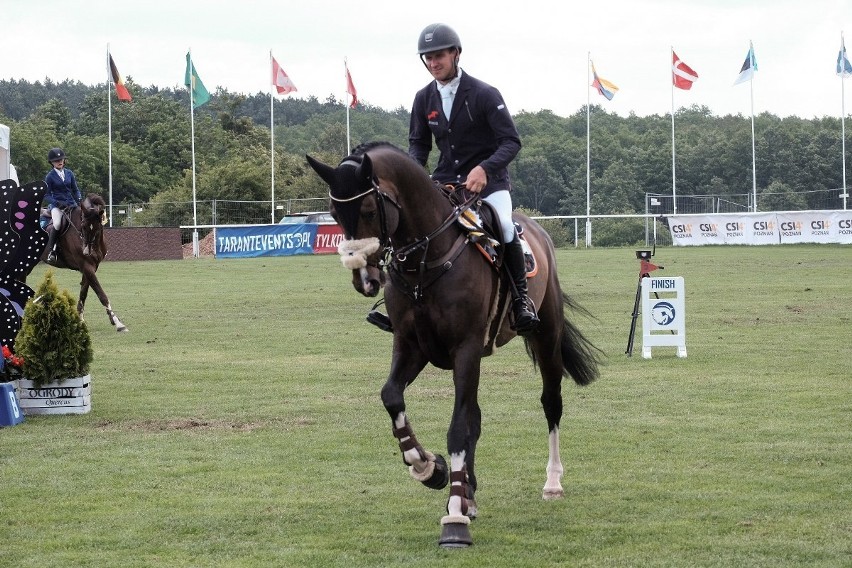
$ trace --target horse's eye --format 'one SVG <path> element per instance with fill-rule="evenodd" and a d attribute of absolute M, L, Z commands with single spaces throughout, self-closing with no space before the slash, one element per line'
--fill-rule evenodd
<path fill-rule="evenodd" d="M 375 210 L 371 210 L 367 211 L 364 211 L 361 216 L 364 220 L 369 221 L 375 219 L 377 214 Z"/>

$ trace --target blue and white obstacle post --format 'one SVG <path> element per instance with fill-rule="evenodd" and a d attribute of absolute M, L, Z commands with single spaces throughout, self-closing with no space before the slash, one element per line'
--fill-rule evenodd
<path fill-rule="evenodd" d="M 687 355 L 686 345 L 685 306 L 685 290 L 683 277 L 647 277 L 641 280 L 643 304 L 642 312 L 643 318 L 643 358 L 648 359 L 652 357 L 652 347 L 673 346 L 677 348 L 677 357 L 684 359 Z"/>
<path fill-rule="evenodd" d="M 13 426 L 23 422 L 24 416 L 19 406 L 14 386 L 11 382 L 0 383 L 0 427 L 7 426 Z"/>

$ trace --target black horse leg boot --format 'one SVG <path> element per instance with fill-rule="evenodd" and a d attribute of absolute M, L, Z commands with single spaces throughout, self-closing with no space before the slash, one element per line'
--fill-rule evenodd
<path fill-rule="evenodd" d="M 540 321 L 536 313 L 534 305 L 528 296 L 526 269 L 523 250 L 519 237 L 516 234 L 514 240 L 504 245 L 505 253 L 505 262 L 507 270 L 514 284 L 512 288 L 513 292 L 513 308 L 514 322 L 513 329 L 520 335 L 525 335 L 534 331 Z"/>
<path fill-rule="evenodd" d="M 47 261 L 50 264 L 54 264 L 57 260 L 57 254 L 55 249 L 58 231 L 50 224 L 48 232 L 48 239 L 47 248 L 48 252 Z"/>

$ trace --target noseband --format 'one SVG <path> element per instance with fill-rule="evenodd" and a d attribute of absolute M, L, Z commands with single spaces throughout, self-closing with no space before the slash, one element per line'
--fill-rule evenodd
<path fill-rule="evenodd" d="M 378 184 L 378 180 L 374 177 L 371 182 L 371 187 L 361 193 L 349 198 L 339 198 L 334 196 L 330 189 L 328 193 L 330 199 L 336 203 L 350 203 L 359 199 L 366 197 L 371 194 L 375 193 L 378 207 L 380 224 L 380 230 L 379 243 L 380 247 L 385 248 L 389 246 L 391 241 L 387 223 L 386 203 L 393 205 L 398 211 L 402 211 L 400 204 L 390 195 L 381 189 Z M 340 165 L 359 165 L 352 161 L 345 161 Z"/>

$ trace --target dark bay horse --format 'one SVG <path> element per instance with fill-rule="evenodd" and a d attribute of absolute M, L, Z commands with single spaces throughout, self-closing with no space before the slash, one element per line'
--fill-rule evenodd
<path fill-rule="evenodd" d="M 106 310 L 110 323 L 121 333 L 129 330 L 113 311 L 108 297 L 96 276 L 96 272 L 100 263 L 108 252 L 104 237 L 103 225 L 106 215 L 106 203 L 98 194 L 89 193 L 79 207 L 66 210 L 67 226 L 57 240 L 58 259 L 53 266 L 75 270 L 82 274 L 77 310 L 82 318 L 84 307 L 90 287 L 94 290 L 99 300 Z M 45 263 L 49 252 L 45 249 L 40 258 Z"/>
<path fill-rule="evenodd" d="M 451 202 L 422 167 L 401 150 L 387 143 L 370 143 L 343 160 L 336 168 L 306 156 L 311 166 L 329 186 L 333 213 L 346 235 L 340 249 L 344 266 L 353 270 L 354 288 L 368 296 L 375 296 L 382 281 L 378 260 L 384 257 L 388 272 L 384 296 L 393 332 L 391 370 L 380 394 L 410 474 L 429 488 L 442 489 L 450 482 L 447 515 L 442 518 L 441 547 L 462 547 L 472 544 L 468 522 L 477 515 L 474 459 L 481 426 L 481 411 L 478 400 L 481 359 L 515 337 L 508 320 L 510 294 L 507 282 L 456 221 L 464 207 Z M 547 422 L 549 455 L 543 492 L 544 499 L 561 497 L 563 468 L 559 453 L 559 425 L 563 410 L 560 381 L 569 374 L 578 385 L 587 385 L 598 376 L 598 351 L 564 315 L 564 306 L 577 307 L 563 292 L 558 279 L 552 240 L 538 224 L 523 215 L 515 214 L 537 261 L 537 274 L 529 280 L 529 294 L 537 306 L 541 322 L 534 334 L 524 337 L 527 351 L 542 377 L 541 401 Z M 407 417 L 404 390 L 429 363 L 441 369 L 452 370 L 456 399 L 446 439 L 450 462 L 422 448 Z"/>

